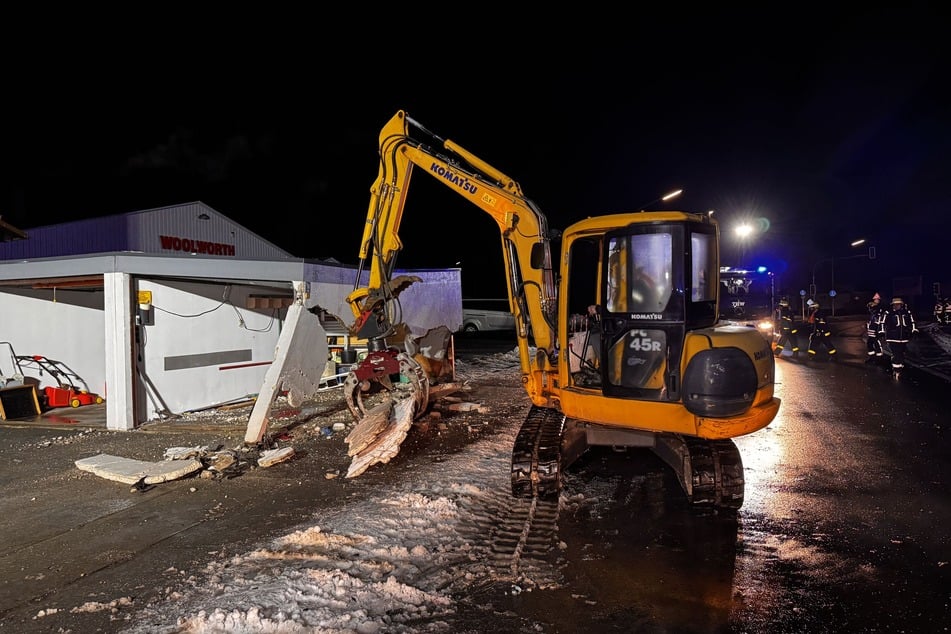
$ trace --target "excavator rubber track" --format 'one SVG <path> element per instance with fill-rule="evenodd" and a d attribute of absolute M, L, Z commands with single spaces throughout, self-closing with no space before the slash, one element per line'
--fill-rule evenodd
<path fill-rule="evenodd" d="M 518 498 L 545 498 L 556 497 L 561 489 L 561 442 L 566 416 L 554 409 L 532 406 L 516 437 L 512 452 L 511 472 L 512 494 Z"/>
<path fill-rule="evenodd" d="M 689 486 L 684 482 L 690 504 L 699 507 L 709 507 L 727 510 L 738 510 L 743 504 L 745 482 L 741 457 L 738 449 L 732 440 L 719 440 L 715 441 L 691 438 L 686 438 L 686 445 L 689 455 Z"/>

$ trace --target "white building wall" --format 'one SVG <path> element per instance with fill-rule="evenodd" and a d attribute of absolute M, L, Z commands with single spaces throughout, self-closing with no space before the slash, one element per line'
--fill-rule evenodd
<path fill-rule="evenodd" d="M 426 334 L 431 329 L 444 324 L 451 332 L 460 329 L 462 325 L 461 269 L 439 269 L 397 270 L 395 275 L 408 275 L 420 277 L 422 281 L 413 283 L 399 295 L 400 320 L 406 323 L 411 334 L 418 337 Z M 353 291 L 356 271 L 352 269 L 315 264 L 306 264 L 304 270 L 306 280 L 316 280 L 311 283 L 311 299 L 309 305 L 316 304 L 338 317 L 346 324 L 352 324 L 354 316 L 345 298 Z M 365 273 L 363 283 L 369 278 Z"/>
<path fill-rule="evenodd" d="M 138 402 L 146 404 L 146 420 L 160 418 L 166 412 L 174 414 L 257 395 L 268 368 L 272 362 L 286 308 L 252 310 L 245 308 L 249 294 L 262 294 L 261 287 L 160 281 L 140 278 L 136 290 L 152 292 L 153 325 L 139 326 L 138 344 L 141 372 Z"/>
<path fill-rule="evenodd" d="M 84 380 L 91 392 L 107 397 L 107 389 L 103 351 L 105 346 L 104 331 L 103 290 L 23 289 L 8 289 L 0 297 L 0 341 L 8 341 L 19 356 L 40 355 L 66 364 L 73 372 Z M 25 375 L 40 379 L 40 387 L 57 386 L 59 382 L 47 374 L 42 376 L 37 372 L 24 368 Z M 0 366 L 6 375 L 6 366 Z M 7 354 L 3 349 L 0 354 Z"/>
<path fill-rule="evenodd" d="M 0 264 L 0 279 L 59 279 L 72 275 L 88 278 L 102 274 L 104 287 L 34 289 L 18 286 L 0 286 L 0 341 L 9 341 L 17 355 L 40 355 L 63 362 L 87 383 L 89 390 L 106 398 L 110 429 L 132 429 L 167 412 L 174 414 L 239 399 L 258 393 L 273 358 L 286 308 L 248 309 L 248 295 L 289 296 L 295 278 L 308 282 L 307 307 L 317 305 L 339 315 L 347 325 L 353 320 L 345 298 L 353 290 L 355 269 L 322 263 L 281 264 L 273 262 L 202 260 L 195 258 L 153 258 L 132 253 L 107 256 L 7 262 Z M 460 273 L 459 269 L 401 271 L 423 278 L 400 295 L 404 318 L 413 334 L 419 337 L 440 324 L 455 330 L 462 324 Z M 152 291 L 152 323 L 133 330 L 137 290 Z M 58 384 L 49 377 L 35 375 L 42 386 Z M 207 276 L 206 281 L 177 279 L 177 275 Z M 106 290 L 112 294 L 110 316 L 106 316 Z M 130 376 L 135 388 L 119 392 L 121 382 L 128 388 Z"/>
<path fill-rule="evenodd" d="M 415 283 L 403 292 L 399 297 L 404 319 L 414 336 L 421 336 L 431 329 L 444 324 L 452 332 L 460 330 L 462 322 L 461 269 L 449 269 L 447 270 L 427 270 L 410 272 L 421 277 L 423 281 Z"/>

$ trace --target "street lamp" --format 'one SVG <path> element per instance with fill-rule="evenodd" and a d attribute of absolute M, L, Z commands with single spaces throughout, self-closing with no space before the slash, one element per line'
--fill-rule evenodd
<path fill-rule="evenodd" d="M 643 204 L 639 205 L 640 212 L 644 212 L 646 207 L 655 203 L 668 201 L 680 195 L 683 191 L 682 189 L 678 189 L 667 194 L 661 197 Z"/>
<path fill-rule="evenodd" d="M 742 268 L 745 266 L 745 260 L 747 247 L 750 239 L 754 232 L 754 227 L 750 224 L 746 222 L 742 222 L 742 223 L 734 227 L 734 233 L 736 236 L 740 245 L 740 261 L 736 264 Z"/>
<path fill-rule="evenodd" d="M 835 264 L 835 256 L 827 258 L 821 259 L 814 264 L 812 271 L 812 278 L 811 293 L 814 299 L 816 294 L 815 273 L 816 267 L 821 263 L 825 261 L 830 261 L 830 289 L 829 293 L 831 308 L 831 315 L 835 317 L 835 299 L 836 294 L 835 287 L 834 262 Z M 869 254 L 864 254 L 840 257 L 839 259 L 850 259 L 864 257 L 873 257 L 874 252 L 873 248 L 870 248 Z M 859 246 L 865 243 L 865 238 L 853 240 L 850 244 L 851 247 Z"/>
<path fill-rule="evenodd" d="M 735 227 L 734 232 L 738 238 L 742 240 L 746 240 L 752 235 L 753 231 L 753 226 L 745 222 Z"/>
<path fill-rule="evenodd" d="M 835 306 L 834 297 L 836 296 L 834 276 L 834 257 L 819 259 L 813 266 L 812 271 L 812 282 L 810 292 L 814 300 L 816 295 L 816 291 L 815 272 L 818 265 L 825 261 L 829 261 L 831 270 L 829 295 L 832 310 L 831 315 L 835 317 Z"/>

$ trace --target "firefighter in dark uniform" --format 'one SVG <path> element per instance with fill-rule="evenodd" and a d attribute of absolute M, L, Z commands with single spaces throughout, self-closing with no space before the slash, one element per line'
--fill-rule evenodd
<path fill-rule="evenodd" d="M 792 352 L 794 358 L 798 357 L 799 350 L 798 339 L 798 328 L 794 326 L 793 315 L 788 301 L 785 297 L 780 300 L 779 305 L 776 310 L 776 321 L 780 329 L 780 336 L 775 346 L 774 353 L 777 357 L 781 355 L 784 349 L 788 347 Z"/>
<path fill-rule="evenodd" d="M 908 309 L 900 297 L 896 297 L 891 300 L 890 307 L 884 314 L 880 330 L 880 337 L 884 337 L 888 345 L 891 355 L 891 371 L 898 379 L 904 367 L 905 352 L 909 341 L 912 335 L 918 332 L 913 315 Z"/>
<path fill-rule="evenodd" d="M 811 306 L 810 310 L 809 321 L 812 325 L 812 329 L 809 337 L 808 358 L 811 359 L 817 358 L 818 353 L 821 348 L 825 348 L 827 353 L 827 359 L 832 360 L 837 352 L 836 348 L 831 339 L 831 330 L 826 320 L 825 314 L 818 302 L 814 302 Z"/>
<path fill-rule="evenodd" d="M 881 325 L 881 321 L 885 311 L 885 307 L 882 303 L 880 294 L 876 292 L 871 300 L 867 305 L 868 310 L 867 329 L 867 358 L 866 363 L 879 362 L 883 360 L 884 354 L 882 343 L 879 339 L 879 332 Z"/>

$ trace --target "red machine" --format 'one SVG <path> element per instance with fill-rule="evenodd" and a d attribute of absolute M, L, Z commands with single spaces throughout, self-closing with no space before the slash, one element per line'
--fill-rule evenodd
<path fill-rule="evenodd" d="M 37 370 L 41 378 L 45 373 L 58 382 L 58 386 L 46 386 L 41 389 L 45 406 L 50 409 L 69 406 L 74 408 L 86 405 L 103 403 L 104 399 L 100 395 L 90 392 L 85 381 L 73 371 L 63 362 L 52 360 L 40 355 L 17 356 L 22 368 Z"/>

